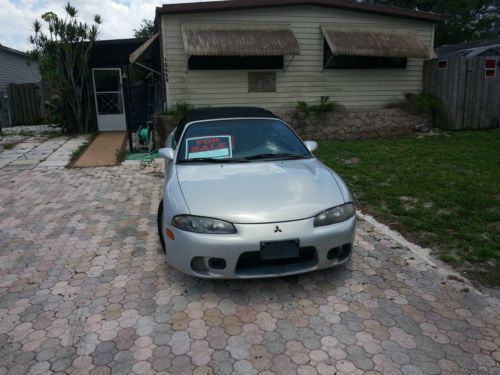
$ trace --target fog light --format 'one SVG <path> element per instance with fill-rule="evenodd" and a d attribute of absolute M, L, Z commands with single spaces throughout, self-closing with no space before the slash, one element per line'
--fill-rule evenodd
<path fill-rule="evenodd" d="M 208 271 L 208 270 L 205 264 L 204 259 L 203 257 L 196 257 L 192 259 L 191 263 L 191 267 L 193 270 L 194 271 L 200 273 L 204 273 Z"/>
<path fill-rule="evenodd" d="M 351 253 L 351 244 L 344 244 L 345 245 L 342 245 L 340 257 L 342 261 L 343 260 L 349 257 Z"/>
<path fill-rule="evenodd" d="M 327 258 L 328 260 L 332 260 L 338 258 L 339 255 L 341 251 L 340 247 L 337 247 L 330 249 L 327 254 Z"/>
<path fill-rule="evenodd" d="M 210 268 L 217 269 L 225 269 L 227 264 L 225 260 L 221 258 L 210 258 L 208 262 Z"/>
<path fill-rule="evenodd" d="M 351 244 L 345 244 L 340 247 L 336 247 L 329 250 L 327 254 L 327 259 L 330 260 L 343 261 L 349 257 L 351 253 Z"/>

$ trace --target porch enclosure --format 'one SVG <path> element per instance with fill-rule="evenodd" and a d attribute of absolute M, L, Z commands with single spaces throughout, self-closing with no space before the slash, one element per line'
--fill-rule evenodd
<path fill-rule="evenodd" d="M 423 91 L 434 95 L 441 99 L 448 117 L 447 128 L 456 130 L 500 128 L 500 57 L 476 57 L 472 58 L 454 57 L 453 58 L 428 60 L 424 64 Z"/>
<path fill-rule="evenodd" d="M 130 133 L 134 132 L 152 118 L 153 113 L 163 110 L 164 94 L 161 84 L 161 77 L 159 71 L 159 47 L 155 37 L 147 40 L 143 39 L 132 39 L 102 40 L 96 41 L 91 51 L 89 64 L 93 78 L 92 87 L 92 93 L 95 104 L 91 109 L 91 129 L 102 131 L 126 130 Z"/>

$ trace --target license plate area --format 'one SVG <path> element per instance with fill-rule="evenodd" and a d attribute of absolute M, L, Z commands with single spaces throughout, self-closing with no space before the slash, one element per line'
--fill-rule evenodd
<path fill-rule="evenodd" d="M 293 240 L 277 241 L 265 241 L 261 242 L 260 260 L 264 261 L 269 260 L 285 259 L 294 258 L 298 258 L 300 254 L 299 247 L 300 249 L 300 243 L 298 239 L 291 239 Z"/>

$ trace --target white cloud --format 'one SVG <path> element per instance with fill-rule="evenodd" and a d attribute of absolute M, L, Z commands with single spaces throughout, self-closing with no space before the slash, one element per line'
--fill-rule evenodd
<path fill-rule="evenodd" d="M 99 39 L 116 39 L 133 37 L 133 29 L 138 27 L 144 19 L 154 19 L 156 7 L 166 3 L 192 2 L 193 0 L 117 0 L 74 0 L 69 2 L 78 9 L 81 20 L 91 23 L 95 14 L 99 14 L 103 19 L 100 29 Z M 0 0 L 0 43 L 6 46 L 24 51 L 30 49 L 28 38 L 32 33 L 32 25 L 34 20 L 39 18 L 45 12 L 52 11 L 60 15 L 64 14 L 63 8 L 68 0 Z"/>

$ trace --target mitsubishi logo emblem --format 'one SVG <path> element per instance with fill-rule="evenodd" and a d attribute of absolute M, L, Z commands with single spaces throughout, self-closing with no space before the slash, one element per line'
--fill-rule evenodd
<path fill-rule="evenodd" d="M 274 233 L 281 232 L 282 232 L 282 231 L 278 225 L 276 225 L 276 227 L 274 231 Z"/>

